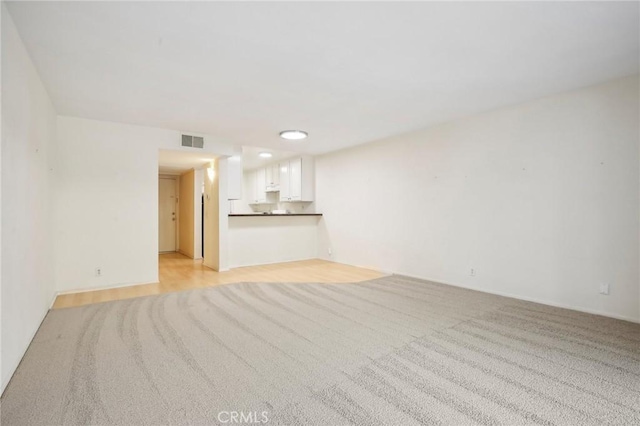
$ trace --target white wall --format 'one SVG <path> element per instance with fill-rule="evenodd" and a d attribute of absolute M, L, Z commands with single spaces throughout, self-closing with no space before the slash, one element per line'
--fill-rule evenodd
<path fill-rule="evenodd" d="M 229 217 L 229 235 L 228 250 L 230 267 L 247 266 L 317 258 L 318 216 L 267 216 L 265 217 Z"/>
<path fill-rule="evenodd" d="M 55 236 L 56 248 L 55 282 L 57 291 L 72 291 L 153 282 L 158 281 L 158 153 L 159 149 L 194 150 L 180 147 L 180 132 L 162 129 L 67 117 L 58 117 L 58 151 L 59 175 L 57 184 Z M 234 147 L 205 138 L 205 153 L 231 155 Z M 102 268 L 102 277 L 95 277 L 95 267 Z"/>
<path fill-rule="evenodd" d="M 332 248 L 334 260 L 537 301 L 636 320 L 640 319 L 639 256 L 639 84 L 636 76 L 463 119 L 355 148 L 316 158 L 317 211 L 324 213 L 319 240 L 319 254 L 328 259 L 328 247 Z M 598 295 L 600 282 L 612 284 L 610 296 Z M 476 269 L 476 277 L 470 276 L 470 268 Z"/>
<path fill-rule="evenodd" d="M 217 271 L 225 271 L 229 269 L 228 258 L 228 220 L 229 208 L 227 195 L 228 193 L 228 160 L 223 158 L 215 158 L 205 170 L 204 187 L 204 215 L 203 222 L 205 238 L 203 264 L 208 267 Z"/>
<path fill-rule="evenodd" d="M 7 11 L 2 3 L 2 218 L 2 262 L 1 351 L 2 365 L 1 392 L 5 387 L 49 308 L 54 296 L 53 273 L 52 216 L 52 183 L 55 172 L 54 161 L 56 122 L 54 108 Z"/>

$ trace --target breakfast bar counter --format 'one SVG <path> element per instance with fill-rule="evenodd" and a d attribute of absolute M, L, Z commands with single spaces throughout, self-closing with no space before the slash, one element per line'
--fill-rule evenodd
<path fill-rule="evenodd" d="M 292 216 L 322 216 L 322 213 L 291 213 L 281 214 L 265 213 L 249 213 L 245 214 L 229 214 L 229 217 L 271 217 Z"/>
<path fill-rule="evenodd" d="M 246 214 L 229 214 L 228 227 L 229 266 L 232 268 L 237 267 L 313 259 L 318 257 L 318 225 L 322 219 L 322 213 L 261 214 L 257 213 L 248 213 Z"/>

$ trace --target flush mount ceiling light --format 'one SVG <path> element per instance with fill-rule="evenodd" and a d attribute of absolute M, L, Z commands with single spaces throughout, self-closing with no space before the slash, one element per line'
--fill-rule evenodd
<path fill-rule="evenodd" d="M 270 158 L 272 157 L 272 153 L 268 152 L 260 152 L 259 155 L 260 157 L 265 158 Z"/>
<path fill-rule="evenodd" d="M 307 138 L 308 134 L 307 132 L 299 130 L 287 130 L 280 132 L 280 137 L 284 139 L 291 140 L 301 140 Z"/>

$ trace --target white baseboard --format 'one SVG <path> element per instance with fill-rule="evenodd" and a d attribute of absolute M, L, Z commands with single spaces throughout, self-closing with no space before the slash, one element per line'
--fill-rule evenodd
<path fill-rule="evenodd" d="M 459 284 L 409 274 L 384 271 L 385 273 L 403 276 L 432 282 L 481 292 L 535 303 L 591 314 L 636 323 L 640 323 L 640 319 L 638 318 L 629 317 L 577 306 L 568 305 L 542 299 L 532 298 L 511 293 L 481 289 Z"/>
<path fill-rule="evenodd" d="M 304 258 L 287 260 L 283 260 L 270 262 L 261 263 L 257 263 L 238 265 L 232 265 L 226 270 L 237 268 L 256 266 L 270 265 L 275 264 L 286 263 L 302 261 L 308 260 L 312 260 L 319 259 L 316 257 L 306 257 Z"/>
<path fill-rule="evenodd" d="M 216 272 L 224 272 L 229 271 L 229 268 L 222 268 L 216 269 L 211 265 L 207 264 L 203 259 L 203 266 L 204 266 Z"/>
<path fill-rule="evenodd" d="M 636 323 L 640 323 L 640 319 L 582 307 L 559 303 L 543 299 L 533 298 L 512 293 L 481 289 L 461 284 L 444 281 L 427 277 L 385 270 L 369 266 L 348 264 L 344 264 L 375 271 L 389 275 L 402 275 L 413 278 L 466 289 L 532 302 L 555 307 L 617 319 Z M 109 286 L 85 288 L 81 289 L 60 291 L 56 292 L 52 304 L 58 295 L 104 290 L 148 284 L 159 283 L 156 276 L 156 281 L 151 282 L 126 283 Z M 235 268 L 301 261 L 307 260 L 320 259 L 335 263 L 342 263 L 332 259 L 313 257 L 282 261 L 243 265 L 234 265 L 227 269 L 220 270 L 219 272 L 225 272 Z M 202 263 L 206 266 L 212 269 L 208 264 Z"/>
<path fill-rule="evenodd" d="M 373 271 L 386 275 L 394 275 L 395 273 L 380 269 L 376 267 L 371 266 L 359 265 L 354 265 L 346 264 L 342 263 L 331 260 L 330 261 L 335 263 L 339 263 L 350 266 L 354 266 L 358 268 L 365 269 L 372 271 Z"/>
<path fill-rule="evenodd" d="M 78 293 L 106 290 L 141 285 L 151 284 L 155 284 L 160 283 L 157 276 L 155 281 L 147 282 L 138 282 L 124 283 L 105 286 L 90 287 L 88 288 L 75 289 L 59 291 L 56 292 L 56 296 L 60 295 Z"/>
<path fill-rule="evenodd" d="M 0 383 L 0 397 L 3 394 L 7 386 L 10 382 L 12 378 L 20 364 L 32 342 L 34 338 L 41 326 L 48 313 L 51 309 L 57 297 L 57 293 L 54 293 L 53 297 L 49 305 L 49 308 L 42 314 L 40 319 L 36 328 L 30 336 L 27 344 L 22 353 L 16 362 L 10 367 L 11 374 L 9 378 L 6 383 Z"/>
<path fill-rule="evenodd" d="M 202 259 L 202 257 L 193 257 L 189 254 L 180 249 L 178 249 L 177 252 L 178 253 L 183 255 L 191 259 L 196 260 Z"/>
<path fill-rule="evenodd" d="M 59 293 L 55 291 L 52 299 L 49 305 L 48 311 L 49 309 L 50 311 L 53 307 L 55 303 L 57 297 Z"/>

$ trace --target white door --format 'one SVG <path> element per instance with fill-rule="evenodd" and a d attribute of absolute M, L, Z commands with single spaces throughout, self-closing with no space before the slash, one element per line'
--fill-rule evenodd
<path fill-rule="evenodd" d="M 272 171 L 272 184 L 274 188 L 275 189 L 279 189 L 280 179 L 280 172 L 279 165 L 275 164 L 271 166 L 270 167 Z"/>
<path fill-rule="evenodd" d="M 290 201 L 290 187 L 289 162 L 284 162 L 279 164 L 280 170 L 280 201 L 287 202 L 285 201 Z"/>
<path fill-rule="evenodd" d="M 272 189 L 273 187 L 274 182 L 273 173 L 273 169 L 271 166 L 267 166 L 266 169 L 266 186 L 268 189 Z"/>
<path fill-rule="evenodd" d="M 176 183 L 174 179 L 160 178 L 159 181 L 159 252 L 172 252 L 176 251 Z"/>
<path fill-rule="evenodd" d="M 256 178 L 256 194 L 255 198 L 257 203 L 266 203 L 266 171 L 264 168 L 256 170 L 255 174 Z"/>
<path fill-rule="evenodd" d="M 301 159 L 290 160 L 290 198 L 293 202 L 294 200 L 298 201 L 302 199 L 301 195 L 302 179 L 301 173 L 302 163 Z"/>
<path fill-rule="evenodd" d="M 280 175 L 279 166 L 277 164 L 273 165 L 267 166 L 266 171 L 266 177 L 267 187 L 272 190 L 278 190 L 279 188 Z"/>

